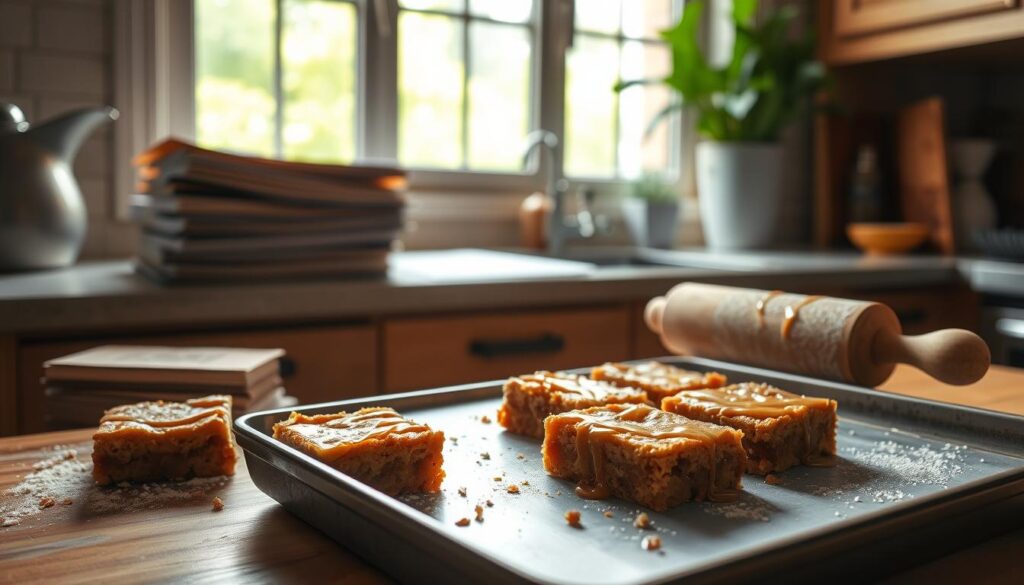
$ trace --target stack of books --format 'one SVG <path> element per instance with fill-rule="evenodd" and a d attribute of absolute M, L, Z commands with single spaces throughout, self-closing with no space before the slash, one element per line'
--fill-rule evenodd
<path fill-rule="evenodd" d="M 204 149 L 172 138 L 139 155 L 135 161 L 140 176 L 139 193 L 132 196 L 132 216 L 143 228 L 135 266 L 139 272 L 159 282 L 263 280 L 347 276 L 377 275 L 387 271 L 387 253 L 403 226 L 405 172 L 394 168 L 316 164 L 263 159 Z"/>
<path fill-rule="evenodd" d="M 235 416 L 246 412 L 291 406 L 297 401 L 286 394 L 279 371 L 279 360 L 285 353 L 279 349 L 262 349 L 195 347 L 127 346 L 109 345 L 95 348 L 47 361 L 44 365 L 44 378 L 48 423 L 53 428 L 89 426 L 95 425 L 105 410 L 119 405 L 158 400 L 175 401 L 215 394 L 232 395 Z"/>

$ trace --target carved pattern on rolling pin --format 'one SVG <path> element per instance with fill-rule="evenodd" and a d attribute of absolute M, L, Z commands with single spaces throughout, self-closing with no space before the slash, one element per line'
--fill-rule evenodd
<path fill-rule="evenodd" d="M 770 297 L 763 307 L 763 320 L 757 307 L 758 301 L 765 296 L 766 291 L 750 290 L 727 295 L 718 303 L 713 316 L 715 345 L 720 353 L 717 358 L 751 365 L 797 372 L 833 379 L 843 379 L 841 367 L 844 326 L 848 318 L 862 307 L 863 303 L 826 297 L 807 304 L 799 308 L 787 339 L 781 334 L 787 307 L 796 307 L 806 296 L 786 293 Z"/>

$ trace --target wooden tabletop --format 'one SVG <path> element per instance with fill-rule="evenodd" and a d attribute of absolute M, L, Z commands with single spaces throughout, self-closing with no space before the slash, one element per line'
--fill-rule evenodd
<path fill-rule="evenodd" d="M 0 583 L 63 582 L 144 582 L 173 580 L 215 582 L 291 582 L 315 578 L 361 584 L 387 582 L 387 578 L 311 527 L 298 520 L 252 485 L 244 463 L 239 464 L 236 475 L 223 486 L 203 489 L 182 500 L 149 506 L 127 506 L 121 510 L 97 512 L 89 507 L 90 487 L 87 483 L 69 505 L 58 504 L 22 519 L 20 524 L 0 529 Z M 1024 564 L 1018 561 L 1024 547 L 1024 528 L 892 577 L 894 582 L 962 582 L 966 576 L 971 582 L 1024 583 Z M 929 381 L 910 368 L 899 368 L 884 390 L 1024 414 L 1024 370 L 994 367 L 986 379 L 973 387 L 955 388 Z M 31 472 L 34 464 L 53 455 L 55 447 L 77 450 L 78 456 L 87 459 L 91 452 L 91 429 L 0 439 L 0 495 Z M 225 504 L 223 511 L 213 511 L 211 501 L 217 495 Z"/>

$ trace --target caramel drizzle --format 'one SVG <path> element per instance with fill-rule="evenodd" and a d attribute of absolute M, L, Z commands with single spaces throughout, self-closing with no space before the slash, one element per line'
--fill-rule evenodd
<path fill-rule="evenodd" d="M 669 391 L 692 386 L 700 383 L 707 377 L 704 373 L 686 370 L 657 362 L 649 362 L 631 367 L 619 364 L 612 365 L 613 370 L 604 372 L 610 381 L 623 385 L 641 387 L 647 386 L 659 388 Z"/>
<path fill-rule="evenodd" d="M 227 417 L 227 404 L 197 408 L 191 405 L 179 403 L 167 403 L 153 402 L 108 410 L 101 419 L 100 423 L 133 423 L 145 425 L 156 428 L 181 426 L 193 423 L 214 416 Z"/>
<path fill-rule="evenodd" d="M 783 320 L 780 332 L 783 340 L 788 339 L 793 326 L 798 316 L 800 309 L 807 305 L 823 298 L 822 296 L 814 295 L 807 296 L 795 304 L 786 306 Z"/>
<path fill-rule="evenodd" d="M 768 385 L 738 384 L 727 388 L 694 390 L 684 392 L 671 399 L 678 402 L 685 400 L 689 403 L 699 405 L 710 414 L 727 417 L 738 416 L 749 416 L 755 418 L 765 418 L 782 416 L 791 411 L 807 407 L 828 405 L 829 399 L 797 395 Z"/>
<path fill-rule="evenodd" d="M 773 298 L 784 293 L 779 290 L 773 290 L 764 293 L 756 302 L 755 309 L 758 320 L 759 326 L 764 324 L 765 314 L 767 303 Z"/>
<path fill-rule="evenodd" d="M 619 394 L 625 392 L 625 390 L 607 382 L 595 380 L 581 376 L 561 376 L 548 373 L 536 375 L 536 379 L 548 389 L 571 395 L 576 395 L 588 400 L 596 400 L 605 398 L 610 394 Z"/>
<path fill-rule="evenodd" d="M 765 384 L 739 384 L 729 387 L 717 389 L 687 391 L 667 400 L 678 402 L 685 400 L 691 404 L 699 405 L 710 415 L 722 417 L 747 416 L 754 418 L 766 418 L 782 416 L 792 411 L 814 406 L 827 406 L 831 401 L 825 398 L 817 398 L 794 394 Z M 806 455 L 801 462 L 812 467 L 829 467 L 835 465 L 835 457 L 824 457 L 814 454 L 815 448 L 812 444 L 809 424 L 806 420 L 802 426 Z"/>
<path fill-rule="evenodd" d="M 578 421 L 576 427 L 577 465 L 581 470 L 582 478 L 594 478 L 582 480 L 575 490 L 578 496 L 587 499 L 604 499 L 610 496 L 602 446 L 620 435 L 637 435 L 653 439 L 687 438 L 707 443 L 709 451 L 709 480 L 707 497 L 710 501 L 721 502 L 734 501 L 740 494 L 735 490 L 715 490 L 718 469 L 715 439 L 723 433 L 701 427 L 701 423 L 690 421 L 686 424 L 669 423 L 656 420 L 658 413 L 663 413 L 646 405 L 632 405 L 616 413 L 612 420 L 605 420 L 586 413 L 574 413 Z M 646 420 L 650 413 L 656 413 L 655 420 Z"/>
<path fill-rule="evenodd" d="M 354 443 L 367 440 L 381 439 L 389 435 L 430 431 L 428 426 L 403 418 L 398 412 L 389 409 L 364 409 L 349 415 L 336 416 L 322 422 L 322 417 L 302 417 L 294 419 L 296 426 L 305 424 L 314 427 L 314 433 L 322 438 L 326 435 L 332 435 L 332 444 Z"/>

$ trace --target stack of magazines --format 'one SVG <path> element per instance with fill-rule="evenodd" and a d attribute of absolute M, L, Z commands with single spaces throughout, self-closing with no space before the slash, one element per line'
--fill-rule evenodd
<path fill-rule="evenodd" d="M 297 403 L 295 398 L 287 395 L 279 372 L 279 360 L 285 353 L 279 349 L 263 349 L 206 347 L 110 346 L 98 347 L 47 361 L 44 366 L 47 422 L 53 428 L 94 426 L 106 410 L 119 405 L 158 400 L 181 402 L 187 399 L 225 393 L 233 398 L 233 416 L 253 411 L 291 406 Z"/>
<path fill-rule="evenodd" d="M 136 261 L 137 271 L 159 282 L 260 280 L 373 275 L 386 272 L 388 251 L 402 229 L 405 179 L 403 171 L 393 168 L 332 165 L 278 161 L 208 150 L 171 138 L 136 157 L 140 177 L 139 194 L 132 196 L 132 213 L 143 229 Z"/>

